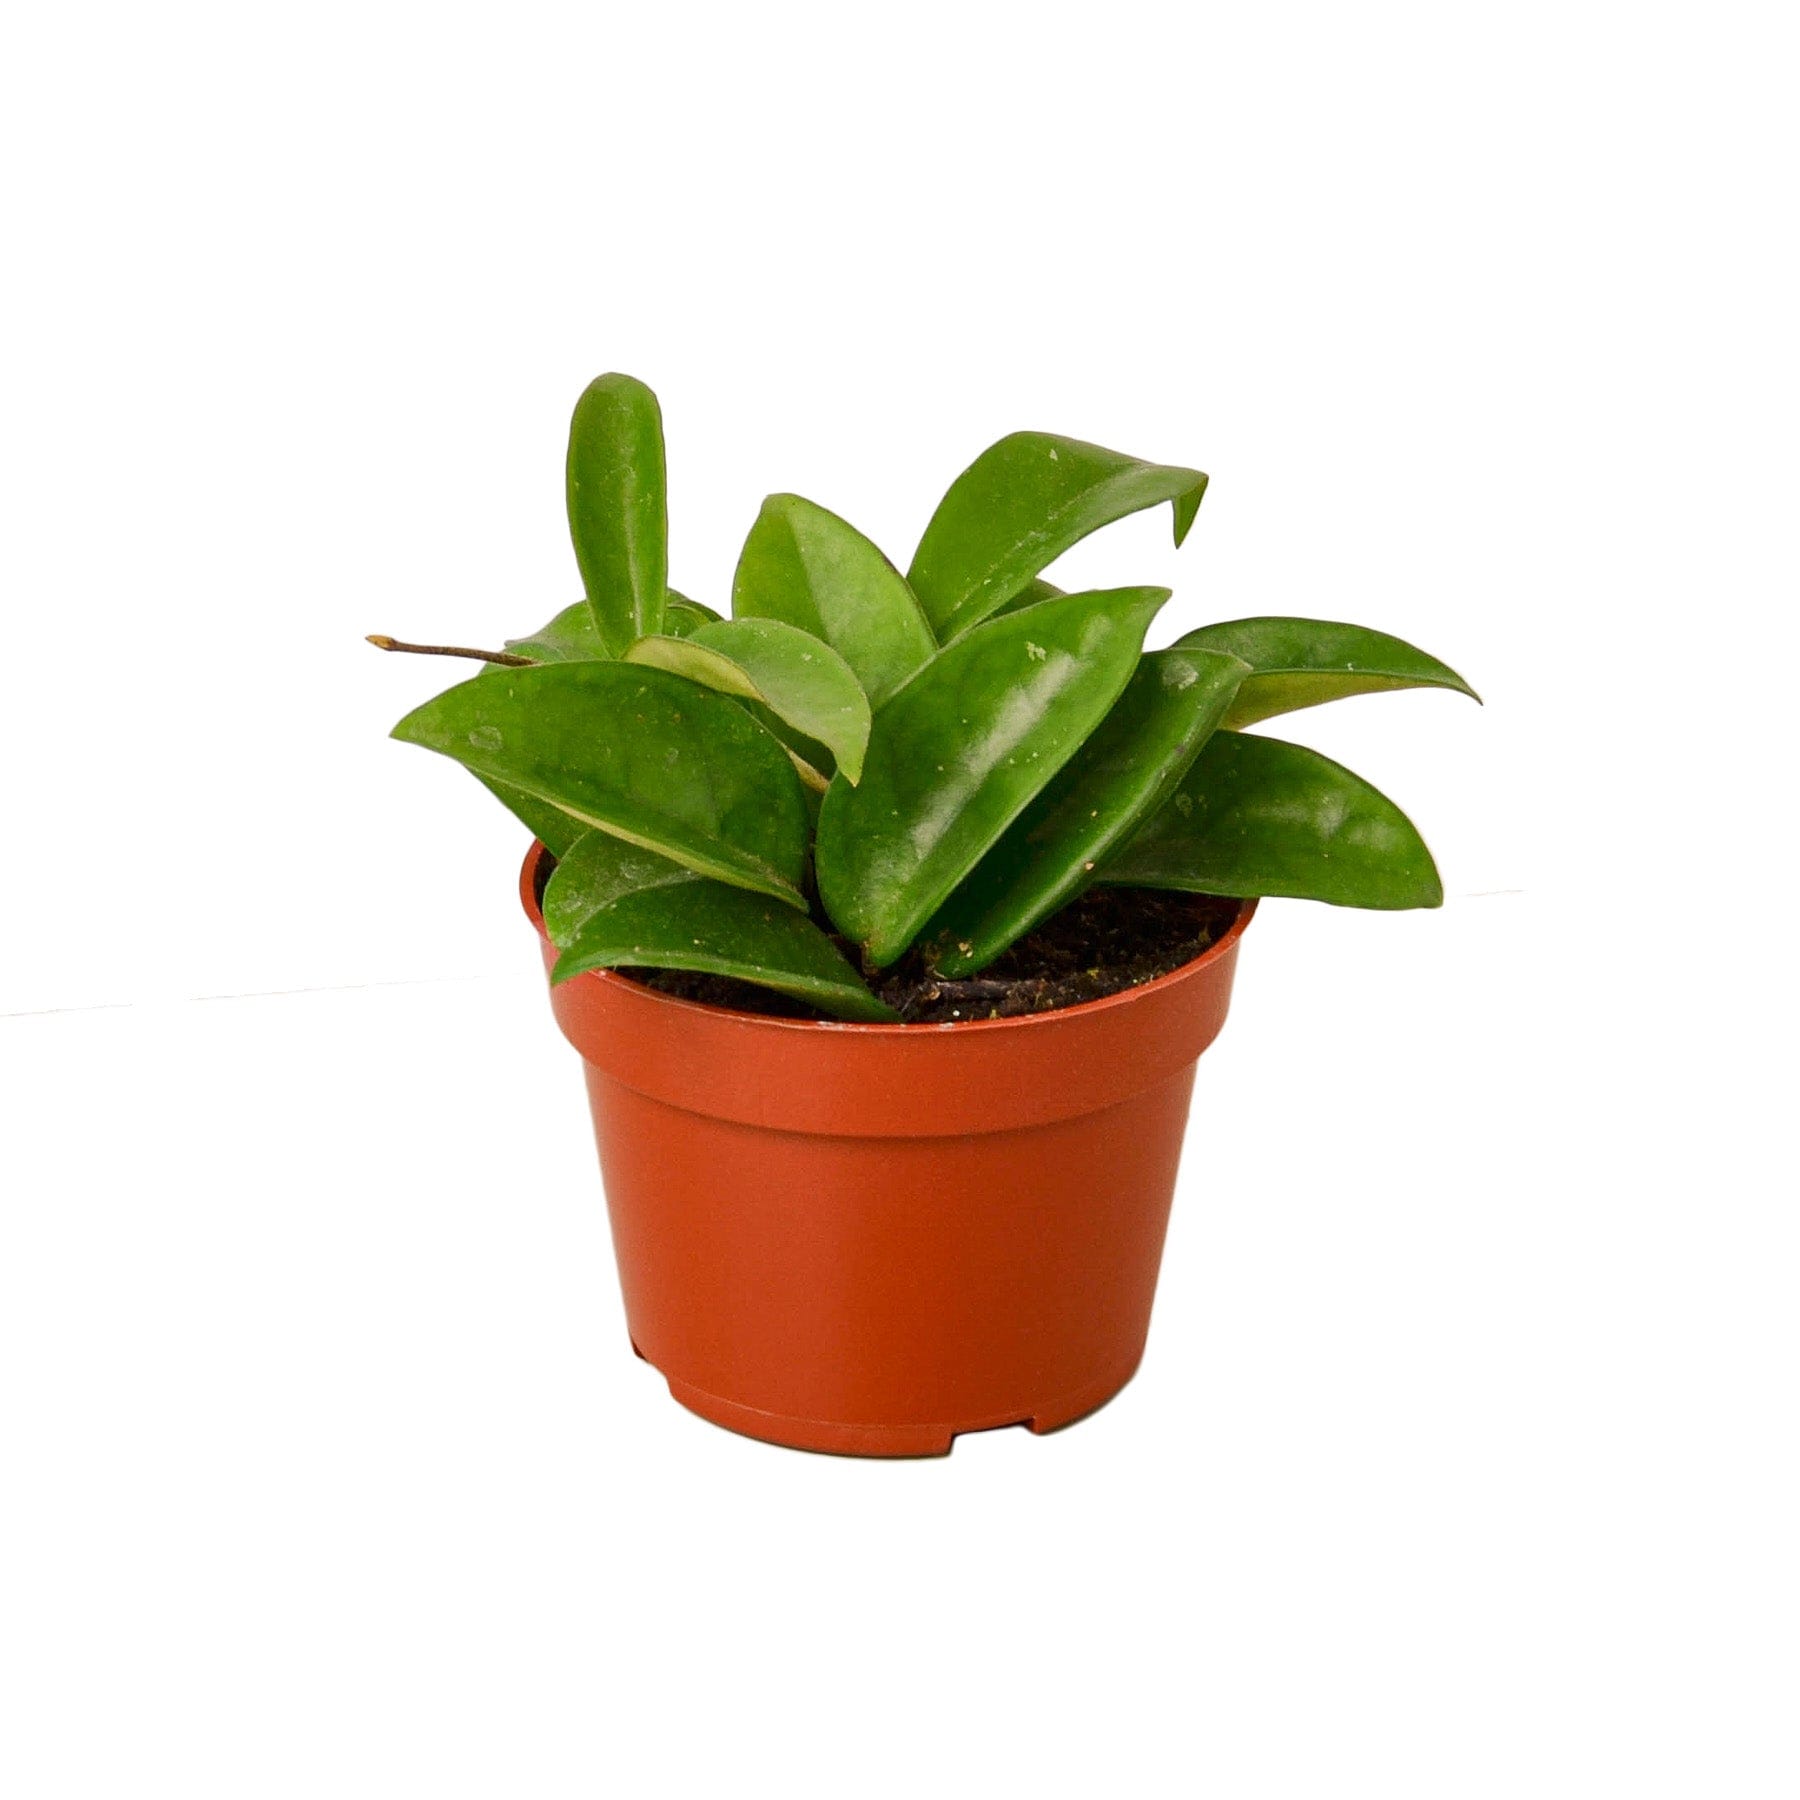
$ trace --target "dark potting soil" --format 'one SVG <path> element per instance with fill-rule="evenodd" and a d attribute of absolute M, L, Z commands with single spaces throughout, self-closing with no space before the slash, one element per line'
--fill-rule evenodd
<path fill-rule="evenodd" d="M 936 1024 L 1049 1012 L 1115 994 L 1176 970 L 1199 955 L 1230 927 L 1242 903 L 1237 900 L 1149 889 L 1101 887 L 1079 897 L 1018 942 L 976 976 L 954 981 L 935 976 L 915 952 L 872 976 L 868 985 L 907 1023 Z M 751 983 L 700 972 L 626 967 L 615 972 L 677 998 L 772 1017 L 819 1021 L 830 1016 L 805 1003 Z M 546 855 L 538 865 L 537 892 L 539 904 L 554 861 Z M 854 966 L 858 960 L 852 946 L 836 940 Z"/>

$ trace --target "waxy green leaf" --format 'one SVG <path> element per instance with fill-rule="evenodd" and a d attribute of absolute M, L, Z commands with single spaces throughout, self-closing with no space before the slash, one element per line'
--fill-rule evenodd
<path fill-rule="evenodd" d="M 601 639 L 590 605 L 584 599 L 562 610 L 549 623 L 525 637 L 505 640 L 504 649 L 537 662 L 609 660 L 612 656 Z M 670 589 L 664 610 L 664 629 L 673 636 L 686 638 L 706 624 L 719 622 L 720 614 Z"/>
<path fill-rule="evenodd" d="M 994 610 L 990 617 L 1017 611 L 1046 599 L 1063 597 L 1064 590 L 1041 578 L 1032 581 L 1018 594 Z"/>
<path fill-rule="evenodd" d="M 1419 687 L 1447 688 L 1480 699 L 1453 669 L 1396 637 L 1356 625 L 1289 617 L 1258 617 L 1213 624 L 1184 635 L 1179 643 L 1233 654 L 1251 666 L 1252 674 L 1246 680 L 1224 724 L 1235 730 L 1276 715 L 1359 694 Z"/>
<path fill-rule="evenodd" d="M 825 642 L 777 619 L 747 618 L 703 624 L 685 638 L 662 636 L 644 638 L 627 650 L 625 661 L 661 667 L 720 691 L 760 702 L 802 737 L 824 745 L 847 780 L 858 781 L 870 727 L 870 703 L 847 663 Z"/>
<path fill-rule="evenodd" d="M 953 979 L 973 974 L 1093 882 L 1097 868 L 1175 789 L 1224 715 L 1247 671 L 1238 658 L 1206 651 L 1174 648 L 1142 656 L 1128 686 L 1100 725 L 952 894 L 926 929 L 927 954 L 941 973 Z"/>
<path fill-rule="evenodd" d="M 720 621 L 721 615 L 711 608 L 671 589 L 668 594 L 664 613 L 663 630 L 669 635 L 685 638 L 705 624 Z"/>
<path fill-rule="evenodd" d="M 696 872 L 774 896 L 802 909 L 809 819 L 800 781 L 780 744 L 735 702 L 659 669 L 618 662 L 570 662 L 492 671 L 445 692 L 401 720 L 392 735 L 448 755 L 479 774 L 549 803 L 583 823 L 667 856 Z"/>
<path fill-rule="evenodd" d="M 619 656 L 638 636 L 661 631 L 667 590 L 666 466 L 660 406 L 650 388 L 631 377 L 616 373 L 599 376 L 580 396 L 571 423 L 566 472 L 567 509 L 576 558 L 601 640 L 610 655 Z"/>
<path fill-rule="evenodd" d="M 551 804 L 521 790 L 477 773 L 476 779 L 556 856 L 564 855 L 589 828 Z"/>
<path fill-rule="evenodd" d="M 1212 736 L 1173 795 L 1101 870 L 1099 879 L 1113 885 L 1171 888 L 1235 897 L 1290 896 L 1377 910 L 1441 905 L 1442 886 L 1430 853 L 1413 825 L 1397 807 L 1362 778 L 1310 749 L 1272 738 L 1221 730 Z"/>
<path fill-rule="evenodd" d="M 985 451 L 950 487 L 927 525 L 907 577 L 941 643 L 1008 606 L 1050 562 L 1098 528 L 1166 500 L 1173 504 L 1175 544 L 1184 540 L 1206 489 L 1207 476 L 1196 470 L 1147 463 L 1095 445 L 1042 433 L 1011 433 Z"/>
<path fill-rule="evenodd" d="M 593 914 L 630 895 L 661 888 L 700 882 L 708 879 L 663 856 L 600 831 L 583 831 L 569 850 L 560 855 L 543 892 L 541 909 L 546 931 L 559 950 L 566 947 Z"/>
<path fill-rule="evenodd" d="M 783 621 L 829 643 L 849 666 L 876 708 L 933 656 L 938 646 L 915 597 L 896 569 L 871 541 L 835 514 L 797 495 L 778 494 L 767 498 L 746 540 L 733 580 L 733 612 L 736 619 L 763 618 Z"/>
<path fill-rule="evenodd" d="M 1074 594 L 986 623 L 949 645 L 875 714 L 860 786 L 834 779 L 821 808 L 815 852 L 820 895 L 833 921 L 880 967 L 898 958 L 928 918 L 1098 725 L 1131 677 L 1147 627 L 1169 592 L 1157 587 Z"/>
<path fill-rule="evenodd" d="M 504 649 L 538 663 L 605 660 L 610 655 L 600 637 L 590 606 L 585 600 L 565 608 L 543 627 L 525 637 L 506 640 Z M 491 665 L 488 674 L 494 674 L 502 665 Z"/>
<path fill-rule="evenodd" d="M 562 610 L 545 625 L 525 637 L 505 640 L 504 649 L 542 664 L 608 659 L 588 604 L 584 599 Z M 589 827 L 548 802 L 498 780 L 477 773 L 477 778 L 553 855 L 562 856 Z M 491 682 L 508 674 L 506 665 L 488 665 L 478 678 Z"/>
<path fill-rule="evenodd" d="M 543 898 L 546 927 L 561 951 L 551 979 L 558 983 L 595 968 L 638 966 L 701 971 L 751 982 L 794 996 L 840 1019 L 891 1023 L 898 1016 L 871 993 L 824 933 L 809 918 L 764 897 L 699 876 L 663 858 L 594 831 L 581 839 L 554 871 Z"/>

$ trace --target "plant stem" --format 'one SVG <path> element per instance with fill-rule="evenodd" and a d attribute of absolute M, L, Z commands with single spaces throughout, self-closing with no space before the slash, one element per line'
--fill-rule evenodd
<path fill-rule="evenodd" d="M 415 644 L 401 641 L 383 634 L 370 634 L 366 641 L 385 651 L 464 658 L 505 666 L 534 666 L 531 658 L 507 652 L 497 652 L 465 647 Z"/>

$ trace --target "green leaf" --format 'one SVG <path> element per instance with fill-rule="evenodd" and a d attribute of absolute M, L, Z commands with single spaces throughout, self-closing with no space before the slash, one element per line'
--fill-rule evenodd
<path fill-rule="evenodd" d="M 1236 658 L 1206 651 L 1173 648 L 1143 656 L 1128 686 L 1097 729 L 946 901 L 926 931 L 938 971 L 953 979 L 973 974 L 1093 882 L 1095 870 L 1176 788 L 1229 706 L 1247 670 Z"/>
<path fill-rule="evenodd" d="M 570 662 L 495 671 L 446 691 L 402 720 L 392 735 L 450 756 L 483 777 L 494 779 L 557 807 L 583 823 L 663 854 L 697 872 L 774 896 L 802 909 L 809 818 L 798 778 L 782 747 L 735 702 L 664 671 L 618 662 Z"/>
<path fill-rule="evenodd" d="M 630 895 L 656 889 L 702 882 L 708 879 L 663 856 L 600 831 L 583 831 L 568 851 L 560 854 L 543 894 L 542 913 L 546 931 L 558 949 L 565 948 L 595 913 Z"/>
<path fill-rule="evenodd" d="M 1099 878 L 1107 884 L 1181 889 L 1233 897 L 1280 895 L 1374 909 L 1433 907 L 1442 904 L 1442 886 L 1430 853 L 1412 824 L 1394 804 L 1360 777 L 1316 752 L 1278 739 L 1220 730 L 1211 738 L 1174 794 L 1102 870 Z"/>
<path fill-rule="evenodd" d="M 506 640 L 504 647 L 512 653 L 525 656 L 538 663 L 605 660 L 609 654 L 601 639 L 588 603 L 584 600 L 563 609 L 547 624 L 526 637 Z M 494 673 L 502 665 L 490 665 L 489 674 Z"/>
<path fill-rule="evenodd" d="M 834 779 L 821 808 L 815 854 L 820 894 L 832 919 L 880 967 L 898 958 L 928 918 L 1103 719 L 1131 676 L 1146 629 L 1169 592 L 1157 587 L 1074 594 L 983 625 L 948 646 L 876 713 L 860 786 Z"/>
<path fill-rule="evenodd" d="M 505 640 L 505 649 L 539 663 L 556 663 L 607 659 L 607 653 L 599 637 L 590 606 L 583 599 L 562 610 L 545 625 L 525 637 Z M 503 782 L 478 774 L 476 778 L 556 857 L 564 854 L 588 828 L 550 803 Z M 481 671 L 478 679 L 493 681 L 509 673 L 505 665 L 489 665 Z"/>
<path fill-rule="evenodd" d="M 855 674 L 873 706 L 878 708 L 936 652 L 937 644 L 910 588 L 878 548 L 845 520 L 798 495 L 778 494 L 767 498 L 746 540 L 733 580 L 733 614 L 738 618 L 774 618 L 804 631 L 832 646 Z"/>
<path fill-rule="evenodd" d="M 625 661 L 659 666 L 719 691 L 758 701 L 799 734 L 826 746 L 838 768 L 852 784 L 859 779 L 871 719 L 869 701 L 845 660 L 821 640 L 777 619 L 749 618 L 704 624 L 686 638 L 659 636 L 642 639 L 626 653 Z"/>
<path fill-rule="evenodd" d="M 612 656 L 620 656 L 635 638 L 661 630 L 667 590 L 666 469 L 660 406 L 651 390 L 633 377 L 615 373 L 598 377 L 580 396 L 571 422 L 566 475 L 567 510 L 577 562 L 602 643 Z"/>
<path fill-rule="evenodd" d="M 720 620 L 721 615 L 711 608 L 671 589 L 668 594 L 664 612 L 663 630 L 670 635 L 683 638 L 689 637 L 702 625 Z"/>
<path fill-rule="evenodd" d="M 1099 527 L 1166 500 L 1173 504 L 1175 544 L 1183 542 L 1204 493 L 1208 477 L 1196 470 L 1146 463 L 1101 447 L 1043 433 L 1011 433 L 985 451 L 949 488 L 925 529 L 907 577 L 941 643 L 1007 606 L 1051 562 Z"/>
<path fill-rule="evenodd" d="M 701 971 L 755 983 L 797 997 L 840 1019 L 892 1023 L 898 1016 L 869 990 L 827 937 L 808 917 L 760 896 L 698 876 L 664 859 L 596 832 L 583 837 L 554 871 L 544 896 L 545 925 L 562 951 L 551 978 L 558 983 L 594 968 L 640 966 Z"/>
<path fill-rule="evenodd" d="M 1452 669 L 1397 637 L 1355 625 L 1291 617 L 1259 617 L 1213 624 L 1186 634 L 1178 643 L 1232 654 L 1250 665 L 1251 670 L 1224 724 L 1233 730 L 1276 715 L 1354 695 L 1416 687 L 1447 688 L 1478 699 L 1478 694 Z"/>
<path fill-rule="evenodd" d="M 732 657 L 752 678 L 766 707 L 798 734 L 802 754 L 820 743 L 829 751 L 833 767 L 853 784 L 859 781 L 871 724 L 871 703 L 850 666 L 829 644 L 801 629 L 775 619 L 751 617 L 707 625 L 694 634 L 694 642 Z"/>
<path fill-rule="evenodd" d="M 691 639 L 660 634 L 641 638 L 628 649 L 621 660 L 630 665 L 661 668 L 714 691 L 742 698 L 759 698 L 759 691 L 749 674 L 734 660 L 721 652 L 698 645 Z"/>
<path fill-rule="evenodd" d="M 557 857 L 564 855 L 588 828 L 556 807 L 516 788 L 485 776 L 477 775 L 476 779 Z"/>
<path fill-rule="evenodd" d="M 991 616 L 996 616 L 1017 611 L 1046 599 L 1062 597 L 1065 591 L 1044 579 L 1038 578 L 1032 581 L 1018 594 L 995 609 Z"/>

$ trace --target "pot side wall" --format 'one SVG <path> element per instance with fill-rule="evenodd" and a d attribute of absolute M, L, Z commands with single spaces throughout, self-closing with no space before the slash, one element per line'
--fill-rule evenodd
<path fill-rule="evenodd" d="M 945 1452 L 958 1432 L 1019 1422 L 1044 1432 L 1088 1413 L 1130 1380 L 1144 1349 L 1198 1057 L 1224 1024 L 1239 940 L 1253 902 L 1223 939 L 1182 970 L 1114 997 L 1054 1013 L 947 1027 L 809 1024 L 692 1005 L 608 972 L 587 973 L 552 989 L 553 1011 L 584 1063 L 627 1319 L 634 1347 L 665 1376 L 676 1399 L 719 1424 L 795 1447 L 894 1456 Z M 534 901 L 535 845 L 520 882 L 549 970 L 555 960 Z"/>

